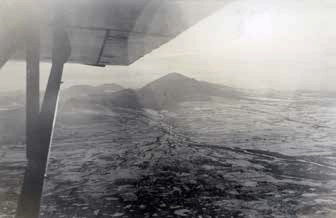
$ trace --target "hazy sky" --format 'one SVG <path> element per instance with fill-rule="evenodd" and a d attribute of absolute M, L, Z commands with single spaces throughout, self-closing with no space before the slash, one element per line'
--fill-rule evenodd
<path fill-rule="evenodd" d="M 64 81 L 66 85 L 79 84 L 95 84 L 116 82 L 127 87 L 138 87 L 169 72 L 179 72 L 195 78 L 242 88 L 254 88 L 336 90 L 336 38 L 336 0 L 236 0 L 229 4 L 219 12 L 204 20 L 164 46 L 147 55 L 132 65 L 127 67 L 112 66 L 101 68 L 71 64 L 67 65 L 64 74 Z M 0 70 L 0 90 L 12 90 L 24 87 L 25 79 L 25 63 L 10 62 Z M 41 65 L 42 83 L 46 79 L 50 67 L 47 63 Z"/>

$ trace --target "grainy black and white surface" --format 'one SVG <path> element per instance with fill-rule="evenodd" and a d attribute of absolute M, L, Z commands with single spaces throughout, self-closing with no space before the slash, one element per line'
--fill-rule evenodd
<path fill-rule="evenodd" d="M 273 93 L 263 95 L 197 81 L 178 74 L 171 74 L 137 90 L 124 90 L 116 85 L 97 87 L 75 87 L 65 90 L 61 101 L 49 163 L 42 204 L 41 217 L 200 217 L 336 217 L 336 166 L 335 161 L 336 121 L 336 98 L 325 96 L 310 92 L 291 94 Z M 25 165 L 25 149 L 23 135 L 24 118 L 21 98 L 19 93 L 6 94 L 1 98 L 0 123 L 1 132 L 0 163 L 0 218 L 12 217 L 15 212 L 16 204 Z M 148 96 L 156 101 L 149 103 Z"/>

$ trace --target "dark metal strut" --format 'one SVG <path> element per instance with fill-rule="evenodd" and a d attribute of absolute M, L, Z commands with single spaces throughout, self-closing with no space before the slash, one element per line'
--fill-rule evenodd
<path fill-rule="evenodd" d="M 16 218 L 37 218 L 39 214 L 45 174 L 46 173 L 48 157 L 56 114 L 59 93 L 64 64 L 65 64 L 69 57 L 71 52 L 70 44 L 68 36 L 65 30 L 61 24 L 55 24 L 53 38 L 52 65 L 50 74 L 41 109 L 39 109 L 39 45 L 39 36 L 31 36 L 31 40 L 27 42 L 27 95 L 26 110 L 27 116 L 26 120 L 27 148 L 27 156 L 28 164 L 26 169 L 21 193 L 19 198 Z"/>

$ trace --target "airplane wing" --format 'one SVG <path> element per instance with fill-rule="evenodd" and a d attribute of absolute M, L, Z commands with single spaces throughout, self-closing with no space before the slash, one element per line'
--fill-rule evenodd
<path fill-rule="evenodd" d="M 52 6 L 52 2 L 62 2 L 62 15 L 55 16 L 65 16 L 66 27 L 68 31 L 72 49 L 72 53 L 69 62 L 99 66 L 112 65 L 129 65 L 153 50 L 166 43 L 184 31 L 204 18 L 210 15 L 230 1 L 231 0 L 49 0 Z M 51 58 L 51 33 L 52 21 L 41 31 L 42 36 L 41 59 L 48 62 Z M 15 59 L 24 59 L 23 52 L 16 54 Z"/>

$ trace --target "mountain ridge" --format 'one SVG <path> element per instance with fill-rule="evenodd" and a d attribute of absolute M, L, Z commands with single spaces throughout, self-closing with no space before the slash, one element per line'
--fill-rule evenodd
<path fill-rule="evenodd" d="M 180 103 L 187 101 L 194 101 L 192 100 L 203 101 L 209 100 L 214 96 L 226 98 L 240 98 L 243 93 L 236 89 L 230 87 L 197 80 L 178 73 L 170 73 L 153 81 L 138 89 L 125 89 L 117 90 L 114 92 L 108 93 L 104 92 L 100 92 L 85 96 L 81 96 L 82 98 L 73 99 L 77 106 L 84 107 L 86 102 L 90 105 L 104 105 L 110 107 L 114 106 L 132 108 L 136 109 L 141 108 L 148 108 L 157 110 L 174 109 Z M 65 108 L 71 104 L 71 99 L 64 103 L 68 105 Z M 108 86 L 107 84 L 102 86 Z"/>
<path fill-rule="evenodd" d="M 178 73 L 170 73 L 162 77 L 149 83 L 142 88 L 138 90 L 138 96 L 141 100 L 145 107 L 156 109 L 167 109 L 175 107 L 179 103 L 190 100 L 209 100 L 213 96 L 223 97 L 230 98 L 235 98 L 239 97 L 243 94 L 236 89 L 230 87 L 197 80 L 193 78 L 188 77 Z"/>

